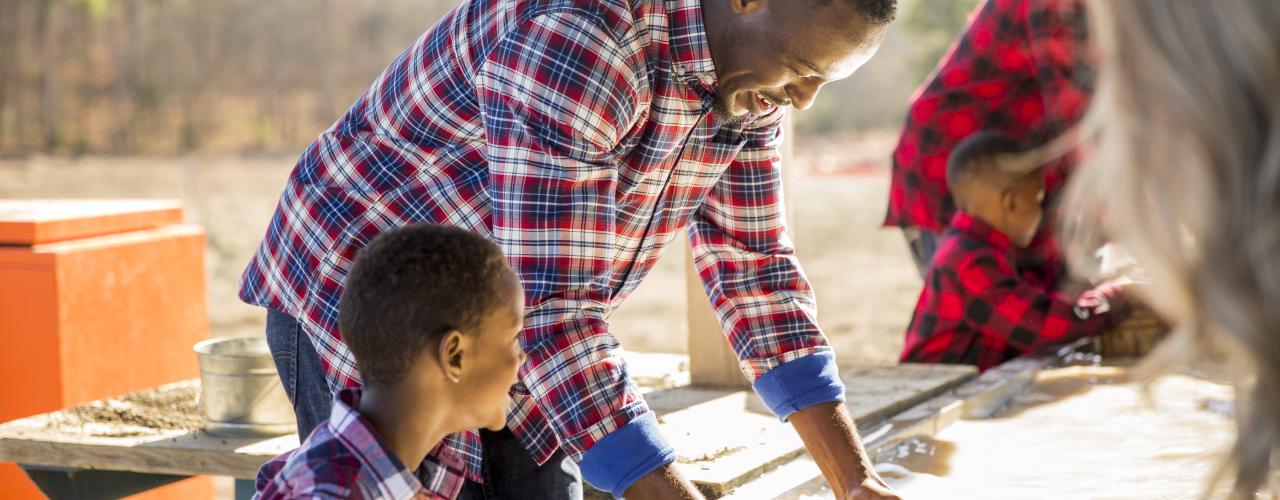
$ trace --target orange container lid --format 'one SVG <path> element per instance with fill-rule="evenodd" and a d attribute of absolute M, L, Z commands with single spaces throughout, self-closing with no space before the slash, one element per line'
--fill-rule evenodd
<path fill-rule="evenodd" d="M 183 210 L 181 201 L 165 199 L 155 200 L 42 200 L 0 200 L 0 245 L 32 245 L 121 233 L 182 223 Z"/>

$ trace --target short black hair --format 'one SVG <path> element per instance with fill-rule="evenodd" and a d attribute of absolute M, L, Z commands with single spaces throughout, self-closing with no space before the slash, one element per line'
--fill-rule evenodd
<path fill-rule="evenodd" d="M 997 163 L 990 160 L 999 155 L 1024 153 L 1023 145 L 1003 132 L 986 130 L 969 135 L 953 148 L 948 159 L 946 174 L 946 181 L 952 192 L 973 181 L 982 181 L 989 182 L 1004 178 L 1008 180 L 1017 176 L 1010 174 L 1001 177 L 996 174 L 1002 174 Z"/>
<path fill-rule="evenodd" d="M 854 6 L 870 25 L 877 27 L 884 26 L 896 19 L 897 9 L 897 0 L 839 0 Z M 823 6 L 831 4 L 834 0 L 812 0 L 815 4 Z"/>
<path fill-rule="evenodd" d="M 389 230 L 377 236 L 360 251 L 346 279 L 339 303 L 339 327 L 344 341 L 355 357 L 363 385 L 395 388 L 425 349 L 433 348 L 445 334 L 456 329 L 467 334 L 477 329 L 481 321 L 505 300 L 510 300 L 510 284 L 515 277 L 499 247 L 480 235 L 457 227 L 420 223 Z"/>

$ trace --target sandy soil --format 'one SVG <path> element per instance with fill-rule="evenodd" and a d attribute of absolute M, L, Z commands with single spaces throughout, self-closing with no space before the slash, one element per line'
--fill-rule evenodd
<path fill-rule="evenodd" d="M 899 231 L 879 228 L 887 194 L 888 172 L 885 162 L 893 145 L 892 132 L 844 138 L 807 141 L 798 147 L 790 197 L 796 221 L 795 237 L 801 260 L 819 295 L 819 318 L 845 366 L 894 363 L 920 285 Z M 207 265 L 209 311 L 213 336 L 261 333 L 264 316 L 260 309 L 243 304 L 236 297 L 236 281 L 262 235 L 295 157 L 291 154 L 266 156 L 102 157 L 73 159 L 40 157 L 0 161 L 0 198 L 179 198 L 186 203 L 188 221 L 204 226 L 208 232 Z M 612 328 L 629 350 L 657 352 L 686 352 L 684 253 L 673 246 L 651 275 L 611 320 Z"/>
<path fill-rule="evenodd" d="M 194 382 L 184 382 L 136 392 L 121 397 L 72 407 L 56 414 L 46 423 L 46 427 L 68 434 L 82 432 L 96 436 L 121 437 L 152 433 L 157 431 L 172 430 L 195 431 L 204 428 L 204 421 L 198 410 L 199 384 Z"/>

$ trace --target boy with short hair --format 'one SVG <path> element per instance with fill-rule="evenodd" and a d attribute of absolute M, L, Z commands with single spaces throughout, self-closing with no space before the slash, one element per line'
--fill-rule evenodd
<path fill-rule="evenodd" d="M 414 470 L 443 438 L 452 433 L 473 428 L 504 429 L 510 402 L 509 391 L 524 356 L 516 338 L 523 324 L 524 292 L 497 245 L 478 235 L 449 225 L 418 224 L 382 232 L 359 253 L 341 294 L 338 321 L 345 341 L 355 358 L 363 386 L 337 392 L 329 420 L 316 428 L 298 449 L 280 456 L 263 466 L 256 481 L 260 498 L 419 498 L 427 496 Z"/>
<path fill-rule="evenodd" d="M 1080 297 L 1071 297 L 1024 283 L 1014 265 L 1014 249 L 1026 247 L 1033 239 L 1042 219 L 1043 182 L 1040 169 L 1013 173 L 1007 166 L 1008 160 L 1023 152 L 1017 141 L 997 132 L 978 132 L 958 145 L 948 160 L 947 181 L 958 210 L 938 247 L 906 336 L 900 362 L 971 364 L 983 371 L 1015 357 L 1055 344 L 1102 333 L 1122 321 L 1130 309 L 1123 295 L 1114 287 L 1094 289 Z"/>

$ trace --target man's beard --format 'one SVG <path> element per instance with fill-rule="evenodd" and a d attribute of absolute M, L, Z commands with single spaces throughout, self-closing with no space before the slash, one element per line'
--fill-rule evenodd
<path fill-rule="evenodd" d="M 724 99 L 718 92 L 713 96 L 713 100 L 711 113 L 715 115 L 721 126 L 727 125 L 732 126 L 740 125 L 751 117 L 750 113 L 745 113 L 741 115 L 734 115 L 731 111 L 729 102 Z"/>

